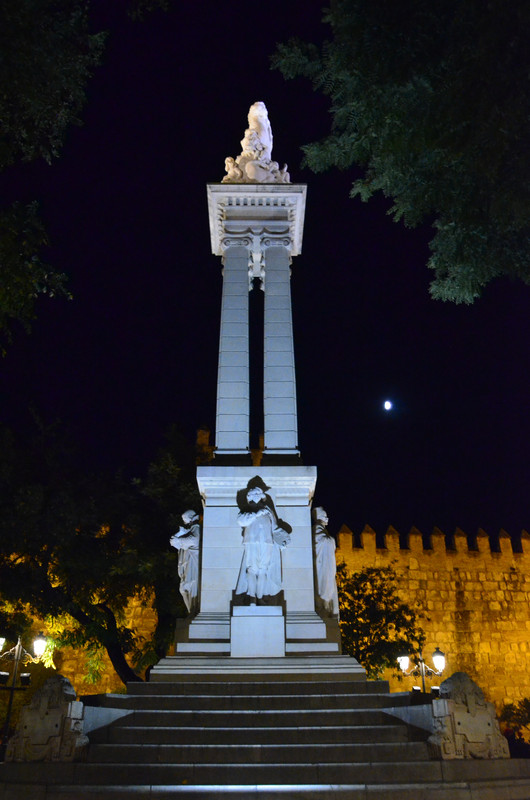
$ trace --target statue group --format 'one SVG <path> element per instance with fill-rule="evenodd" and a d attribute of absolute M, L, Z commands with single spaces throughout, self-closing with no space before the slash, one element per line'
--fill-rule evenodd
<path fill-rule="evenodd" d="M 271 489 L 257 476 L 249 481 L 246 488 L 240 491 L 237 498 L 239 509 L 237 520 L 242 529 L 243 554 L 234 593 L 236 602 L 251 605 L 279 604 L 282 587 L 282 568 L 281 553 L 291 542 L 291 526 L 279 518 L 273 500 L 268 493 Z M 328 515 L 322 507 L 316 507 L 313 511 L 313 535 L 316 591 L 316 607 L 324 616 L 337 617 L 339 612 L 336 578 L 335 541 L 328 531 Z M 170 540 L 170 544 L 179 551 L 178 568 L 180 591 L 189 614 L 193 615 L 198 611 L 199 591 L 200 518 L 196 512 L 190 509 L 182 513 L 182 524 Z"/>
<path fill-rule="evenodd" d="M 248 127 L 241 142 L 242 152 L 237 158 L 229 157 L 225 158 L 225 166 L 226 174 L 222 180 L 223 183 L 290 183 L 290 177 L 285 164 L 281 169 L 278 162 L 272 161 L 272 153 L 273 137 L 267 109 L 263 102 L 257 101 L 250 107 L 248 115 Z"/>

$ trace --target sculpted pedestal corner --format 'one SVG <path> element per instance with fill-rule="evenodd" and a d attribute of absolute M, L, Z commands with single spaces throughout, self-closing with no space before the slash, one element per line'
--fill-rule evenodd
<path fill-rule="evenodd" d="M 497 759 L 510 757 L 508 742 L 500 731 L 493 704 L 487 702 L 481 689 L 466 673 L 457 672 L 440 684 L 440 697 L 433 700 L 433 732 L 428 741 L 431 753 L 434 758 L 445 760 L 464 759 Z"/>
<path fill-rule="evenodd" d="M 84 759 L 89 738 L 83 733 L 84 704 L 77 700 L 75 690 L 68 679 L 60 675 L 54 675 L 46 681 L 42 687 L 35 692 L 30 702 L 21 709 L 15 733 L 8 741 L 5 761 L 54 761 L 65 762 Z"/>

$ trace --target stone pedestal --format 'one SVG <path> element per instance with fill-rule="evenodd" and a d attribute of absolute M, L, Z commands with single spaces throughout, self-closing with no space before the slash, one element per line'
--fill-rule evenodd
<path fill-rule="evenodd" d="M 230 656 L 239 658 L 258 657 L 285 657 L 285 621 L 281 607 L 262 607 L 252 606 L 250 607 L 235 607 L 232 612 L 230 638 Z"/>
<path fill-rule="evenodd" d="M 305 466 L 258 467 L 206 466 L 197 469 L 197 479 L 204 506 L 199 613 L 185 626 L 178 628 L 175 649 L 176 656 L 233 656 L 244 644 L 235 644 L 233 630 L 241 631 L 245 624 L 250 632 L 254 624 L 265 628 L 274 626 L 275 633 L 271 633 L 271 651 L 255 653 L 255 657 L 279 656 L 340 655 L 340 640 L 337 619 L 323 620 L 315 610 L 315 590 L 311 519 L 311 504 L 315 488 L 317 472 L 315 467 Z M 238 493 L 244 490 L 250 480 L 257 476 L 267 485 L 278 516 L 291 527 L 291 542 L 282 552 L 282 592 L 277 606 L 243 606 L 235 592 L 243 555 L 242 529 L 237 520 L 239 509 L 237 502 Z M 275 641 L 281 625 L 283 642 L 283 653 Z"/>

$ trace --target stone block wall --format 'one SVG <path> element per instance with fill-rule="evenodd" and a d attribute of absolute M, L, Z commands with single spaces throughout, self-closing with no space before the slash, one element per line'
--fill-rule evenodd
<path fill-rule="evenodd" d="M 489 699 L 498 706 L 530 696 L 530 537 L 525 530 L 519 537 L 511 537 L 502 530 L 498 536 L 489 536 L 482 530 L 472 537 L 457 529 L 454 535 L 447 536 L 436 528 L 429 536 L 414 528 L 405 537 L 391 527 L 381 536 L 367 526 L 360 534 L 355 535 L 344 525 L 338 535 L 337 560 L 343 560 L 352 572 L 368 567 L 392 566 L 398 575 L 400 597 L 412 607 L 417 603 L 424 613 L 421 624 L 427 636 L 424 648 L 425 662 L 432 666 L 430 655 L 437 645 L 446 655 L 446 670 L 443 676 L 429 681 L 435 685 L 456 671 L 465 671 L 478 683 Z M 419 679 L 410 677 L 402 680 L 385 675 L 390 681 L 392 691 L 404 691 L 418 684 Z"/>

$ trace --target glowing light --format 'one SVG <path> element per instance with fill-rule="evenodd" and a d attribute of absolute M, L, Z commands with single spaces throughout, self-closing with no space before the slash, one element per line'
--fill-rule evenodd
<path fill-rule="evenodd" d="M 385 411 L 389 411 L 394 407 L 392 401 L 388 400 L 388 399 L 384 401 L 383 406 Z"/>
<path fill-rule="evenodd" d="M 45 650 L 46 646 L 46 639 L 43 633 L 41 631 L 35 639 L 33 645 L 35 656 L 38 660 L 41 658 Z"/>

